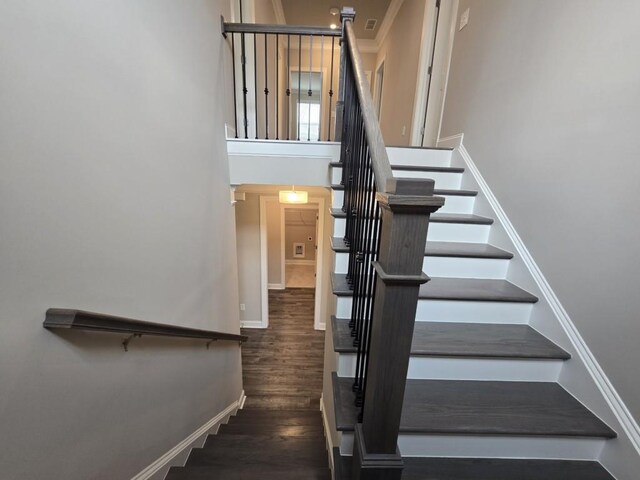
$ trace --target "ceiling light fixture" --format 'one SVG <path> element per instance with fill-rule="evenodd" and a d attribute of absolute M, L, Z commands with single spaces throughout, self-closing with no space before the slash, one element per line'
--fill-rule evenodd
<path fill-rule="evenodd" d="M 330 29 L 334 30 L 337 29 L 337 24 L 333 23 L 331 24 L 330 25 Z"/>
<path fill-rule="evenodd" d="M 334 6 L 329 9 L 329 13 L 333 16 L 335 16 L 339 15 L 340 11 L 339 8 Z"/>
<path fill-rule="evenodd" d="M 296 191 L 293 185 L 291 190 L 285 190 L 279 191 L 279 203 L 296 204 L 308 204 L 308 192 L 304 191 Z"/>

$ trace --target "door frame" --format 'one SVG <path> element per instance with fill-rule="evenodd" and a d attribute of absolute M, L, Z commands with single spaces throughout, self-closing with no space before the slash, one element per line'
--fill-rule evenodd
<path fill-rule="evenodd" d="M 301 205 L 293 205 L 289 208 L 304 208 L 313 209 L 318 211 L 317 227 L 318 231 L 317 238 L 315 291 L 314 312 L 314 330 L 326 330 L 326 322 L 321 317 L 324 293 L 323 289 L 324 265 L 324 244 L 325 199 L 320 197 L 310 197 L 307 204 Z M 260 195 L 260 244 L 261 300 L 261 324 L 259 328 L 268 328 L 269 322 L 268 277 L 268 259 L 267 236 L 266 201 L 279 201 L 278 196 L 268 195 Z M 286 289 L 285 258 L 284 217 L 284 210 L 287 204 L 280 204 L 281 259 L 282 282 Z"/>
<path fill-rule="evenodd" d="M 440 134 L 445 97 L 449 74 L 453 44 L 457 23 L 458 0 L 440 0 L 440 7 L 436 9 L 436 0 L 427 0 L 423 22 L 420 53 L 411 134 L 411 146 L 434 146 Z M 431 76 L 428 70 L 433 59 Z"/>

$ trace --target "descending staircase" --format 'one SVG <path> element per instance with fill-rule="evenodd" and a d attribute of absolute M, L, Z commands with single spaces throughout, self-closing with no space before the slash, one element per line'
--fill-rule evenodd
<path fill-rule="evenodd" d="M 193 449 L 185 467 L 173 467 L 165 479 L 169 480 L 209 480 L 213 479 L 236 480 L 256 479 L 309 480 L 331 480 L 320 413 L 316 411 L 298 410 L 243 409 L 230 419 L 229 423 L 221 426 L 217 435 L 209 435 L 202 449 Z"/>
<path fill-rule="evenodd" d="M 605 439 L 615 438 L 617 434 L 556 382 L 563 362 L 570 361 L 570 354 L 529 326 L 531 312 L 539 298 L 505 279 L 513 254 L 488 243 L 493 219 L 474 214 L 476 191 L 462 189 L 464 168 L 451 165 L 451 151 L 442 149 L 387 148 L 394 175 L 401 177 L 435 179 L 436 194 L 447 198 L 444 207 L 431 216 L 422 269 L 432 278 L 420 290 L 398 442 L 401 453 L 406 456 L 403 479 L 458 480 L 526 480 L 530 479 L 601 480 L 614 478 L 594 459 Z M 352 390 L 356 353 L 349 325 L 352 292 L 345 278 L 348 264 L 348 249 L 344 242 L 345 214 L 341 209 L 343 198 L 341 163 L 332 163 L 331 168 L 333 197 L 334 237 L 332 241 L 335 261 L 332 283 L 337 305 L 327 337 L 337 355 L 337 368 L 332 377 L 336 427 L 341 434 L 341 444 L 334 449 L 335 479 L 350 479 L 354 426 L 358 415 Z"/>

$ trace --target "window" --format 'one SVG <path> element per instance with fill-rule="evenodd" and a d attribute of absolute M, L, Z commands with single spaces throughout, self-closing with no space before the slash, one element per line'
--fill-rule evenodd
<path fill-rule="evenodd" d="M 320 133 L 320 103 L 319 102 L 302 102 L 298 104 L 298 117 L 300 120 L 300 139 L 318 140 Z"/>

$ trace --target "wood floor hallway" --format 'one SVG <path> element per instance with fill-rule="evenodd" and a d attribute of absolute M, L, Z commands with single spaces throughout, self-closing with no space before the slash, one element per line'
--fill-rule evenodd
<path fill-rule="evenodd" d="M 242 348 L 243 378 L 245 392 L 247 398 L 244 408 L 294 409 L 308 409 L 318 411 L 322 385 L 324 341 L 324 332 L 314 330 L 314 306 L 315 290 L 306 288 L 288 288 L 284 290 L 269 290 L 269 327 L 265 329 L 243 329 L 242 333 L 250 337 Z"/>

